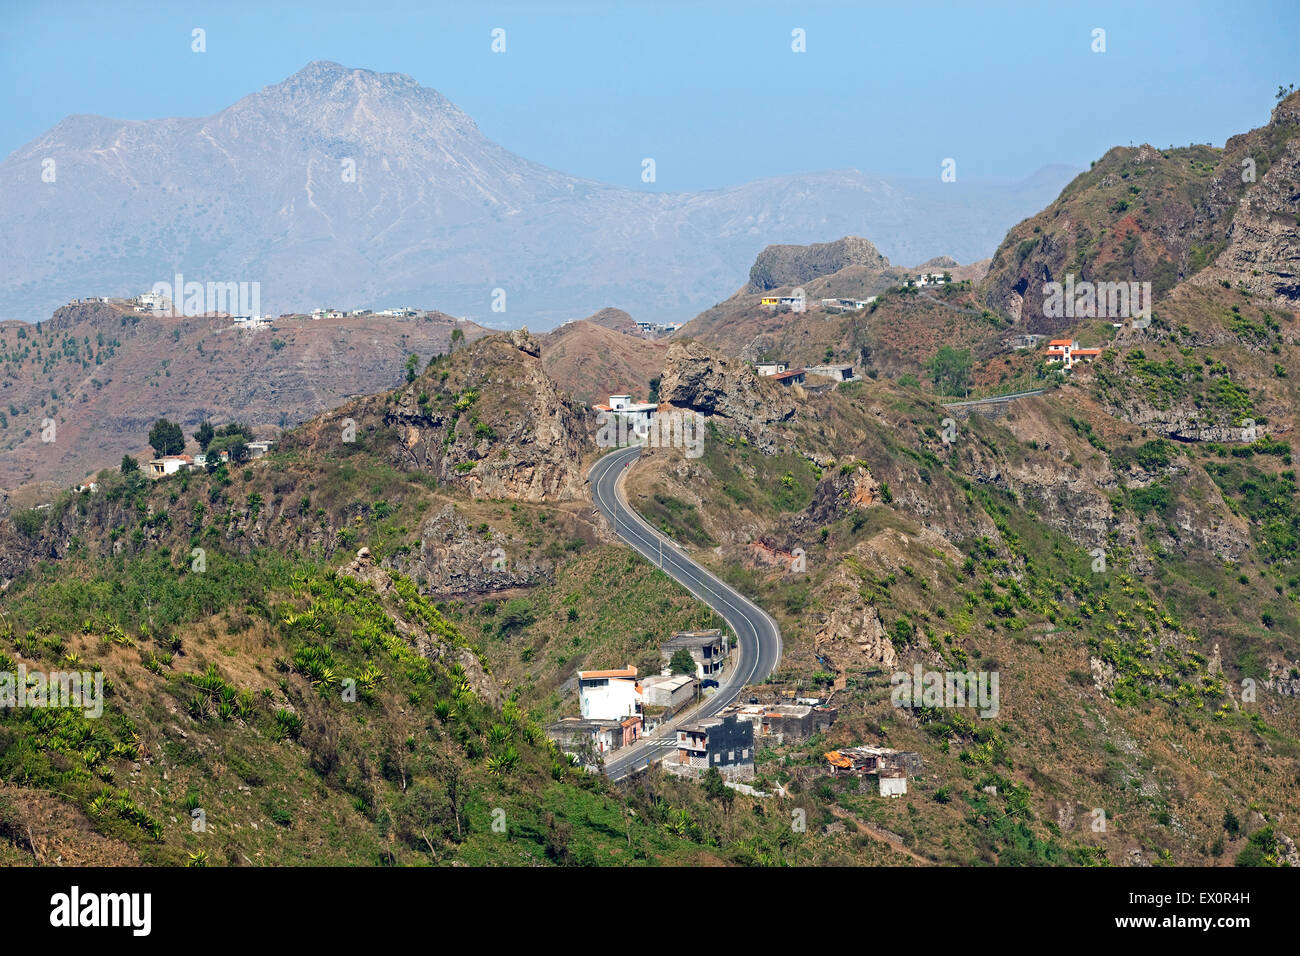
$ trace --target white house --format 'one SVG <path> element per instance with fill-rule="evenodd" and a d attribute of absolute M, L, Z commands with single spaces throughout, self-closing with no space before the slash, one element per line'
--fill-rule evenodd
<path fill-rule="evenodd" d="M 865 308 L 873 302 L 878 297 L 872 296 L 864 300 L 844 298 L 822 298 L 821 303 L 823 310 L 840 312 L 849 311 L 855 311 Z"/>
<path fill-rule="evenodd" d="M 177 473 L 183 468 L 187 468 L 193 463 L 193 459 L 187 455 L 169 455 L 149 461 L 149 477 L 154 478 L 159 478 Z"/>
<path fill-rule="evenodd" d="M 634 665 L 622 669 L 589 671 L 579 671 L 577 675 L 581 717 L 588 720 L 620 720 L 626 717 L 640 715 L 642 710 L 643 689 L 637 679 L 637 669 Z"/>
<path fill-rule="evenodd" d="M 137 301 L 140 308 L 154 312 L 160 312 L 167 311 L 171 304 L 168 297 L 159 292 L 150 291 L 141 294 L 137 296 Z"/>
<path fill-rule="evenodd" d="M 922 273 L 917 275 L 914 281 L 916 285 L 920 286 L 945 284 L 951 281 L 950 276 L 943 273 Z"/>
<path fill-rule="evenodd" d="M 653 403 L 632 403 L 630 395 L 611 395 L 608 405 L 597 405 L 593 407 L 599 412 L 606 412 L 625 421 L 630 431 L 640 438 L 645 438 L 659 407 Z"/>

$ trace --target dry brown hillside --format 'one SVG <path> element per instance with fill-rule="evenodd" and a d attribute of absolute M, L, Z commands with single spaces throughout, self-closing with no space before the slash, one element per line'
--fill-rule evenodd
<path fill-rule="evenodd" d="M 162 416 L 181 424 L 188 438 L 204 419 L 219 423 L 237 419 L 255 426 L 291 427 L 350 398 L 395 386 L 403 379 L 405 361 L 414 352 L 421 368 L 433 355 L 446 352 L 457 329 L 470 341 L 486 333 L 480 326 L 439 313 L 411 320 L 373 315 L 330 320 L 278 319 L 269 330 L 247 333 L 236 328 L 228 318 L 161 318 L 140 316 L 111 304 L 84 304 L 60 308 L 49 321 L 34 325 L 18 322 L 0 323 L 0 487 L 11 488 L 42 479 L 72 484 L 103 467 L 117 465 L 124 454 L 140 456 L 148 452 L 147 435 L 151 424 Z M 54 420 L 54 442 L 42 441 L 42 421 Z"/>
<path fill-rule="evenodd" d="M 667 348 L 665 343 L 652 341 L 599 325 L 594 322 L 597 317 L 616 310 L 605 310 L 590 319 L 571 322 L 539 338 L 542 350 L 542 362 L 549 376 L 576 399 L 587 404 L 607 401 L 610 394 L 628 393 L 642 398 L 648 395 L 651 379 L 659 376 Z"/>

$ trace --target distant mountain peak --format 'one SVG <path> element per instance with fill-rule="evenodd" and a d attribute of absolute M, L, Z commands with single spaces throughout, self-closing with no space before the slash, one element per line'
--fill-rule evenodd
<path fill-rule="evenodd" d="M 408 304 L 439 308 L 498 327 L 527 323 L 539 329 L 618 301 L 649 321 L 682 320 L 726 296 L 768 242 L 800 243 L 835 235 L 869 235 L 896 261 L 918 261 L 948 251 L 965 262 L 997 246 L 1005 229 L 1048 202 L 1058 189 L 1041 185 L 1038 193 L 969 186 L 959 194 L 847 170 L 781 176 L 705 192 L 652 193 L 583 179 L 531 162 L 491 140 L 445 96 L 411 77 L 316 59 L 284 79 L 208 116 L 137 120 L 77 116 L 65 120 L 0 163 L 0 260 L 12 266 L 0 276 L 0 317 L 43 318 L 71 298 L 92 295 L 130 296 L 183 272 L 188 281 L 259 281 L 263 308 L 276 313 L 326 306 L 349 309 Z M 877 250 L 858 238 L 806 255 L 815 274 L 823 263 L 877 263 Z M 57 159 L 58 183 L 41 181 L 44 160 Z"/>
<path fill-rule="evenodd" d="M 268 86 L 234 104 L 227 112 L 236 114 L 251 111 L 288 115 L 297 121 L 338 123 L 341 117 L 371 121 L 380 126 L 404 125 L 414 119 L 434 120 L 461 133 L 481 136 L 473 120 L 435 89 L 423 86 L 408 74 L 379 72 L 361 68 L 350 68 L 330 60 L 316 60 L 280 82 Z"/>

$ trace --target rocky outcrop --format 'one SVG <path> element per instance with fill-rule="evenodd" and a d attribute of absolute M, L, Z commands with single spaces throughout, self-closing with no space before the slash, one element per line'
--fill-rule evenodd
<path fill-rule="evenodd" d="M 660 401 L 679 409 L 688 409 L 700 413 L 738 435 L 768 455 L 777 448 L 774 425 L 791 420 L 796 414 L 796 405 L 777 382 L 761 381 L 749 365 L 714 354 L 695 341 L 672 343 L 669 349 L 660 387 Z"/>
<path fill-rule="evenodd" d="M 843 673 L 849 669 L 892 669 L 897 663 L 896 652 L 875 607 L 863 601 L 847 575 L 840 570 L 830 591 L 843 594 L 843 600 L 827 602 L 832 609 L 816 629 L 814 643 L 817 655 L 826 659 L 836 672 Z"/>
<path fill-rule="evenodd" d="M 815 278 L 832 274 L 850 266 L 863 266 L 876 270 L 884 270 L 890 267 L 889 262 L 868 239 L 853 236 L 831 242 L 808 245 L 770 245 L 761 252 L 751 268 L 747 292 L 762 292 L 785 286 L 798 286 Z"/>
<path fill-rule="evenodd" d="M 1131 398 L 1120 404 L 1107 404 L 1106 412 L 1116 418 L 1146 429 L 1155 434 L 1181 441 L 1238 443 L 1252 440 L 1250 434 L 1263 435 L 1263 429 L 1246 425 L 1234 425 L 1222 420 L 1222 416 L 1197 408 L 1190 400 L 1168 408 L 1159 408 L 1144 400 Z"/>
<path fill-rule="evenodd" d="M 1212 267 L 1197 275 L 1195 281 L 1201 285 L 1224 281 L 1244 285 L 1253 293 L 1265 296 L 1277 304 L 1293 309 L 1300 305 L 1300 135 L 1296 135 L 1300 122 L 1300 94 L 1293 94 L 1278 105 L 1265 132 L 1281 142 L 1275 157 L 1248 156 L 1257 168 L 1268 162 L 1267 168 L 1241 201 L 1234 216 L 1228 245 Z"/>
<path fill-rule="evenodd" d="M 552 577 L 554 563 L 522 554 L 523 548 L 514 548 L 509 540 L 495 536 L 491 538 L 471 529 L 456 508 L 449 504 L 421 526 L 418 552 L 394 554 L 383 561 L 384 567 L 391 567 L 415 581 L 424 593 L 440 597 L 471 594 L 483 594 L 544 583 Z"/>
<path fill-rule="evenodd" d="M 1283 667 L 1274 661 L 1269 661 L 1267 667 L 1267 675 L 1261 682 L 1263 688 L 1267 691 L 1283 696 L 1294 698 L 1300 697 L 1300 661 L 1296 661 Z"/>
<path fill-rule="evenodd" d="M 878 503 L 881 498 L 879 484 L 866 468 L 856 464 L 846 472 L 837 468 L 816 486 L 812 503 L 807 511 L 811 526 L 820 527 L 839 519 L 855 509 L 866 508 Z"/>
<path fill-rule="evenodd" d="M 584 495 L 582 459 L 594 446 L 594 433 L 586 426 L 584 411 L 560 393 L 541 365 L 539 342 L 524 329 L 478 342 L 447 365 L 432 368 L 396 393 L 383 412 L 383 422 L 398 437 L 394 457 L 405 467 L 431 472 L 441 481 L 467 491 L 472 497 L 535 501 L 569 501 Z"/>

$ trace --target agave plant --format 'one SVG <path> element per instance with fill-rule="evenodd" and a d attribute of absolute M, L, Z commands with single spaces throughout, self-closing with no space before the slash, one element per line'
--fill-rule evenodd
<path fill-rule="evenodd" d="M 200 721 L 206 719 L 209 715 L 210 708 L 208 698 L 198 694 L 194 694 L 187 703 L 187 711 L 192 718 Z"/>
<path fill-rule="evenodd" d="M 276 728 L 276 738 L 280 740 L 287 738 L 297 739 L 302 729 L 302 719 L 296 714 L 284 708 L 280 708 L 275 713 Z"/>
<path fill-rule="evenodd" d="M 519 762 L 519 755 L 513 745 L 509 745 L 500 754 L 494 754 L 488 758 L 487 765 L 488 772 L 494 776 L 503 777 L 513 772 Z"/>
<path fill-rule="evenodd" d="M 110 790 L 105 787 L 97 796 L 92 799 L 88 805 L 88 809 L 90 813 L 96 816 L 100 816 L 107 811 L 112 800 L 112 795 Z"/>
<path fill-rule="evenodd" d="M 139 759 L 140 749 L 140 744 L 135 740 L 126 742 L 116 742 L 112 745 L 110 756 L 114 758 L 123 758 L 133 760 Z"/>

